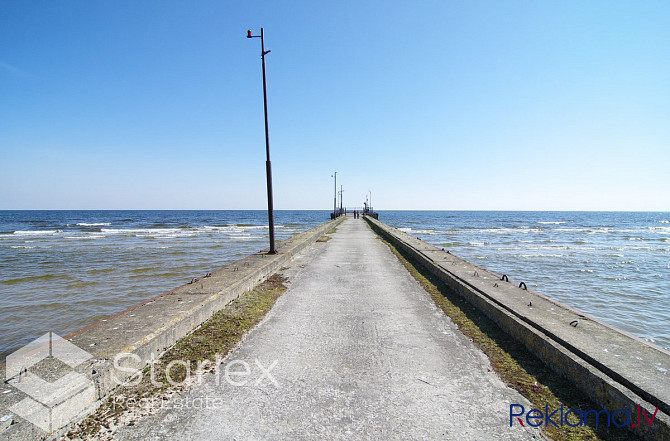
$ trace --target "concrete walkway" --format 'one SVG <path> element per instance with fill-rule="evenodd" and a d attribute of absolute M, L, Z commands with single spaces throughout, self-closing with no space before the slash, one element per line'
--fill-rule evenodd
<path fill-rule="evenodd" d="M 433 303 L 429 296 L 362 220 L 349 218 L 342 224 L 329 242 L 316 244 L 293 262 L 293 267 L 285 272 L 290 278 L 290 287 L 260 326 L 253 330 L 224 362 L 219 375 L 209 374 L 179 397 L 173 409 L 163 409 L 116 433 L 117 439 L 204 440 L 279 440 L 423 439 L 427 440 L 538 439 L 539 429 L 509 427 L 509 404 L 520 403 L 528 409 L 529 403 L 492 373 L 487 359 Z M 248 375 L 229 375 L 226 380 L 225 367 L 230 373 L 247 371 Z"/>

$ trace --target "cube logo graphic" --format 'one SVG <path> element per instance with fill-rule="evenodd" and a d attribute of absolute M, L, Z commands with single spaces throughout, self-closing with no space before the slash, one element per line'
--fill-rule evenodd
<path fill-rule="evenodd" d="M 81 414 L 95 402 L 95 383 L 83 374 L 71 370 L 93 356 L 54 333 L 50 331 L 8 356 L 6 360 L 6 381 L 29 396 L 12 406 L 10 410 L 46 432 L 50 433 L 68 424 Z M 53 366 L 59 366 L 70 370 L 68 373 L 54 381 L 47 381 L 39 375 L 53 375 Z"/>

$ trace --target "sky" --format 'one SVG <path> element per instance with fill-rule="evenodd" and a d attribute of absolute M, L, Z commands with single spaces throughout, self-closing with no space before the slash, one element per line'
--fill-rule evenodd
<path fill-rule="evenodd" d="M 266 209 L 265 150 L 260 39 L 245 39 L 247 28 L 257 34 L 265 27 L 270 142 L 275 209 L 332 209 L 335 171 L 345 207 L 360 207 L 369 193 L 376 210 L 670 210 L 670 1 L 658 1 L 497 1 L 446 0 L 428 1 L 321 1 L 31 0 L 0 0 L 0 209 Z"/>

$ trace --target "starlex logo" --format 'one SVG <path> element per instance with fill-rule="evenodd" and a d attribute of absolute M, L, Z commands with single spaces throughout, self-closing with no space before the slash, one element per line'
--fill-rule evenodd
<path fill-rule="evenodd" d="M 37 365 L 43 361 L 57 363 L 61 362 L 73 369 L 93 356 L 53 332 L 49 332 L 6 357 L 6 382 L 27 395 L 24 399 L 10 407 L 12 411 L 44 431 L 50 433 L 68 424 L 95 402 L 95 383 L 85 375 L 73 370 L 52 382 L 45 380 L 37 374 L 43 370 L 49 372 L 49 368 L 41 369 Z"/>
<path fill-rule="evenodd" d="M 547 403 L 544 412 L 538 409 L 531 409 L 526 413 L 523 405 L 519 404 L 510 404 L 509 411 L 509 424 L 511 428 L 516 420 L 521 426 L 525 427 L 523 417 L 528 426 L 533 427 L 549 426 L 550 424 L 556 427 L 567 425 L 571 427 L 583 426 L 587 425 L 588 419 L 591 415 L 595 420 L 595 428 L 606 422 L 609 428 L 612 424 L 617 427 L 627 427 L 636 428 L 646 423 L 651 428 L 658 410 L 658 406 L 650 417 L 647 413 L 647 411 L 638 403 L 632 416 L 630 410 L 618 409 L 610 413 L 607 409 L 602 409 L 598 411 L 594 409 L 584 410 L 570 409 L 565 413 L 563 404 L 551 413 Z M 573 423 L 567 419 L 572 415 Z"/>

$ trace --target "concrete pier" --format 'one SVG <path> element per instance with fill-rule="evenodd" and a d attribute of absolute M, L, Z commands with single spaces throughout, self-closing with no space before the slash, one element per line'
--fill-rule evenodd
<path fill-rule="evenodd" d="M 117 432 L 117 439 L 136 440 L 157 439 L 292 439 L 464 439 L 537 439 L 540 432 L 517 426 L 509 428 L 509 403 L 529 403 L 516 392 L 508 387 L 491 371 L 488 358 L 462 335 L 390 251 L 361 219 L 350 219 L 339 226 L 331 241 L 318 244 L 299 257 L 284 274 L 290 278 L 289 288 L 267 317 L 223 363 L 239 374 L 234 379 L 236 384 L 211 374 L 180 398 L 183 403 L 211 403 L 210 408 L 165 409 Z"/>
<path fill-rule="evenodd" d="M 30 406 L 75 423 L 113 394 L 119 382 L 141 369 L 218 311 L 278 271 L 288 278 L 288 288 L 261 324 L 250 332 L 236 349 L 175 396 L 166 406 L 112 432 L 119 440 L 208 439 L 538 439 L 545 436 L 539 428 L 510 424 L 510 405 L 519 404 L 530 410 L 531 404 L 494 373 L 486 356 L 456 327 L 380 239 L 380 235 L 419 264 L 496 323 L 503 330 L 604 409 L 654 413 L 654 423 L 635 428 L 634 432 L 646 439 L 670 439 L 670 380 L 670 354 L 511 281 L 369 217 L 360 219 L 342 216 L 281 243 L 275 256 L 259 252 L 185 284 L 68 337 L 70 348 L 65 361 L 72 361 L 72 345 L 87 352 L 73 368 L 83 379 L 84 393 L 55 395 Z M 0 440 L 44 439 L 45 432 L 16 414 L 0 422 Z M 32 394 L 22 384 L 22 370 L 8 375 L 0 364 L 8 389 L 0 395 L 0 418 Z M 31 366 L 30 376 L 48 374 L 49 365 L 36 369 Z M 114 362 L 116 354 L 132 354 L 119 365 Z M 53 426 L 54 435 L 66 433 L 66 425 Z M 318 240 L 328 233 L 331 240 Z"/>

